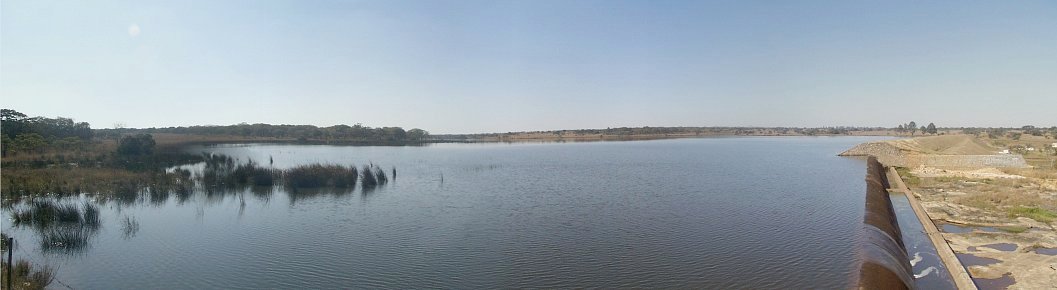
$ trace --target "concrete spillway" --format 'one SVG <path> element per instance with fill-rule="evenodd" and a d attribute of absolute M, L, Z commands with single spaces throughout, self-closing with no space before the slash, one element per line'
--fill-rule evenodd
<path fill-rule="evenodd" d="M 867 161 L 865 214 L 861 245 L 862 263 L 857 285 L 859 289 L 912 289 L 914 285 L 911 266 L 908 259 L 895 213 L 887 189 L 889 185 L 884 167 L 876 158 L 871 156 Z"/>

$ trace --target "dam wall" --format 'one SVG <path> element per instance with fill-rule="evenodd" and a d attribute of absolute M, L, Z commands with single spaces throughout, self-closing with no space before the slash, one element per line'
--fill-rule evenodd
<path fill-rule="evenodd" d="M 876 157 L 870 156 L 867 161 L 865 212 L 860 252 L 862 260 L 857 285 L 858 289 L 909 289 L 913 288 L 912 268 L 906 254 L 906 250 L 888 191 L 889 183 L 884 166 L 880 163 Z"/>

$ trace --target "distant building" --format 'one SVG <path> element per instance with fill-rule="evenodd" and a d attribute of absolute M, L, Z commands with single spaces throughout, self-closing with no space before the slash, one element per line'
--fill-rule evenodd
<path fill-rule="evenodd" d="M 1035 148 L 1033 147 L 1027 147 L 1026 150 L 1029 151 L 1035 151 Z"/>
<path fill-rule="evenodd" d="M 1052 142 L 1051 147 L 1056 148 L 1057 148 L 1057 143 L 1053 143 Z"/>
<path fill-rule="evenodd" d="M 998 153 L 1002 154 L 1010 154 L 1010 150 L 1008 149 L 1004 149 Z"/>

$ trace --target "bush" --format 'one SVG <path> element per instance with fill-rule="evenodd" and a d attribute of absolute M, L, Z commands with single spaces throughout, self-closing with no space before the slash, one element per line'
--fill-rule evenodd
<path fill-rule="evenodd" d="M 151 134 L 139 134 L 135 135 L 127 135 L 122 137 L 119 141 L 117 152 L 121 155 L 148 155 L 152 154 L 156 143 Z"/>

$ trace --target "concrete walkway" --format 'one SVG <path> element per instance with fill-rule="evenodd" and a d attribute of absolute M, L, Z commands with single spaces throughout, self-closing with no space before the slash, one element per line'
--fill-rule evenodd
<path fill-rule="evenodd" d="M 889 167 L 888 179 L 893 191 L 899 191 L 904 193 L 917 217 L 924 229 L 926 234 L 932 242 L 941 260 L 950 273 L 951 277 L 958 289 L 978 289 L 964 267 L 930 218 L 917 200 L 914 194 L 904 183 L 898 173 L 893 167 Z"/>

